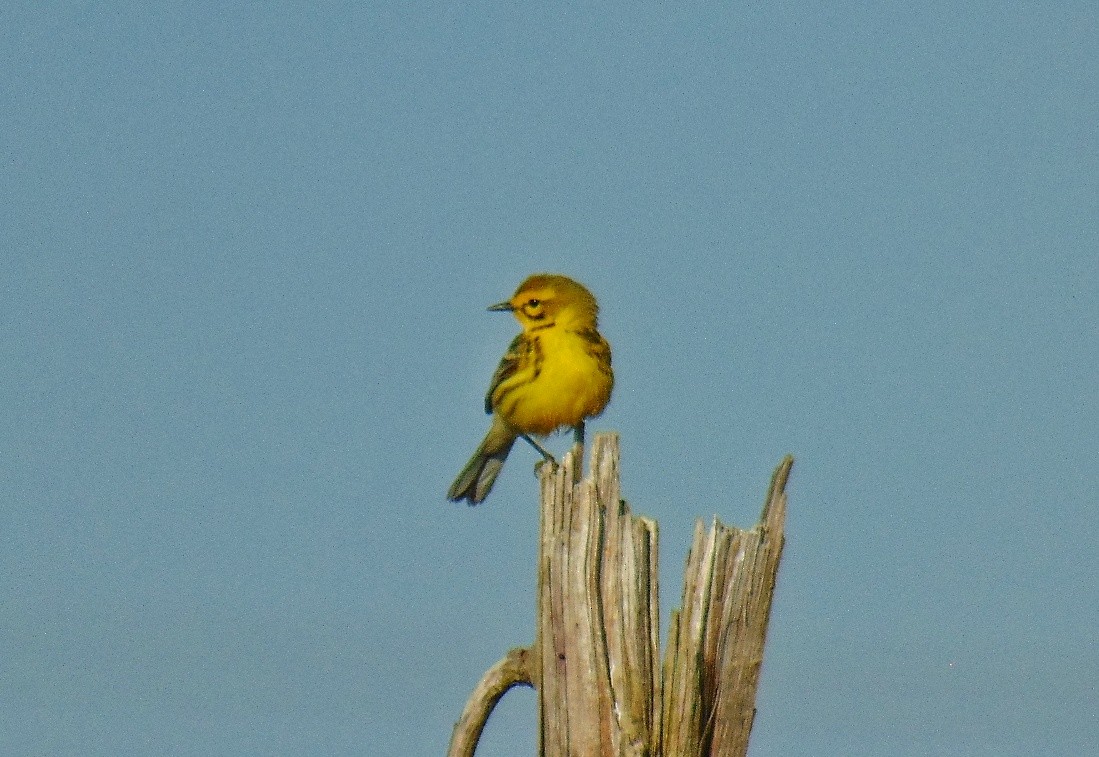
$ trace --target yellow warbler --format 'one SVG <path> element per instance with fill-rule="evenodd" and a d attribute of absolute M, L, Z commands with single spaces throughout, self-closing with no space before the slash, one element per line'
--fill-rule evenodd
<path fill-rule="evenodd" d="M 485 500 L 516 439 L 522 436 L 549 459 L 549 455 L 530 435 L 543 436 L 563 427 L 573 427 L 581 440 L 585 419 L 599 415 L 609 402 L 613 386 L 610 346 L 597 330 L 598 303 L 583 285 L 561 274 L 536 274 L 526 279 L 509 300 L 489 307 L 490 311 L 510 311 L 522 326 L 522 331 L 512 342 L 492 377 L 485 399 L 486 412 L 492 414 L 492 424 L 482 443 L 448 490 L 448 498 L 453 501 L 465 500 L 472 505 Z"/>

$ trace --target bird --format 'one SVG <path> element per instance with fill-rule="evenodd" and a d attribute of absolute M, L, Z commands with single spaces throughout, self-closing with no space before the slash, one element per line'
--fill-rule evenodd
<path fill-rule="evenodd" d="M 476 505 L 487 497 L 516 439 L 524 438 L 550 462 L 554 459 L 534 438 L 571 426 L 579 443 L 583 441 L 585 420 L 600 415 L 610 401 L 614 383 L 610 345 L 598 330 L 598 301 L 584 285 L 561 274 L 539 273 L 524 279 L 510 299 L 488 307 L 489 312 L 511 312 L 523 329 L 511 343 L 493 374 L 485 399 L 485 412 L 492 415 L 491 426 L 479 447 L 447 491 L 448 500 Z"/>

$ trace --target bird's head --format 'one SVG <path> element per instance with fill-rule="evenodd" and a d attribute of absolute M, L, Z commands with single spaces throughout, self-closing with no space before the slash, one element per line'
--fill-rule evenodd
<path fill-rule="evenodd" d="M 551 325 L 577 326 L 594 328 L 597 324 L 598 305 L 594 296 L 581 284 L 565 276 L 556 274 L 535 274 L 525 280 L 509 300 L 490 306 L 489 311 L 510 311 L 525 330 Z"/>

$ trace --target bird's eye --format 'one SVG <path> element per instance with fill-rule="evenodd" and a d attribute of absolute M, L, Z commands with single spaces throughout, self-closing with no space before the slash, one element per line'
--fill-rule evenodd
<path fill-rule="evenodd" d="M 541 305 L 541 301 L 537 298 L 533 298 L 528 301 L 528 306 L 532 308 L 537 308 Z"/>

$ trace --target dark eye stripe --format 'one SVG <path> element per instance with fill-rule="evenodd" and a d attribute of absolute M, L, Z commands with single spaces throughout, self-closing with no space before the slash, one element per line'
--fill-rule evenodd
<path fill-rule="evenodd" d="M 542 300 L 535 298 L 531 298 L 522 307 L 524 313 L 533 320 L 539 320 L 545 317 L 545 313 L 542 307 Z"/>

